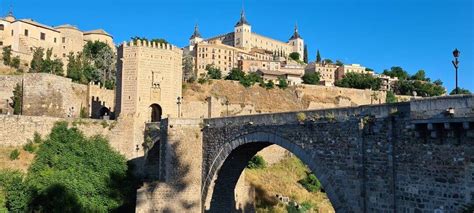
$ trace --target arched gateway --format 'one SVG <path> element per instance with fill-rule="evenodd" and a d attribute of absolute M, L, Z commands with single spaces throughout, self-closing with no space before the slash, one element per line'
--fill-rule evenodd
<path fill-rule="evenodd" d="M 450 97 L 417 100 L 409 103 L 287 113 L 255 115 L 212 119 L 166 119 L 161 122 L 159 130 L 161 137 L 154 144 L 160 152 L 158 163 L 145 167 L 148 172 L 148 179 L 137 195 L 137 212 L 230 212 L 237 211 L 234 202 L 234 188 L 241 173 L 250 158 L 260 150 L 272 144 L 276 144 L 290 151 L 307 164 L 320 180 L 334 208 L 338 212 L 459 212 L 462 206 L 474 202 L 474 96 L 456 96 Z"/>

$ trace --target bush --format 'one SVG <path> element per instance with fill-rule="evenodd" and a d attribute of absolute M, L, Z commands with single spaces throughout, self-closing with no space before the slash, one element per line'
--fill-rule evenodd
<path fill-rule="evenodd" d="M 320 74 L 319 72 L 316 72 L 312 73 L 307 73 L 302 77 L 303 83 L 308 84 L 315 85 L 319 84 L 320 78 Z"/>
<path fill-rule="evenodd" d="M 15 160 L 19 159 L 20 151 L 17 149 L 16 149 L 12 151 L 9 156 L 10 160 Z"/>
<path fill-rule="evenodd" d="M 23 150 L 24 150 L 30 153 L 34 153 L 35 152 L 37 147 L 35 145 L 33 142 L 34 141 L 28 140 L 28 143 L 23 146 Z"/>
<path fill-rule="evenodd" d="M 260 86 L 263 87 L 268 90 L 271 89 L 273 89 L 275 86 L 274 82 L 271 80 L 270 80 L 266 83 L 262 82 L 261 81 Z"/>
<path fill-rule="evenodd" d="M 307 173 L 307 174 L 306 178 L 302 179 L 303 180 L 298 181 L 304 188 L 310 192 L 315 192 L 320 190 L 321 189 L 321 185 L 319 181 L 315 175 L 311 173 Z"/>
<path fill-rule="evenodd" d="M 297 113 L 296 117 L 298 122 L 300 122 L 300 123 L 305 121 L 306 120 L 306 116 L 305 113 L 300 112 L 298 113 Z"/>
<path fill-rule="evenodd" d="M 23 181 L 23 175 L 21 172 L 17 171 L 4 170 L 0 172 L 0 192 L 4 192 L 4 204 L 0 203 L 0 210 L 2 210 L 2 207 L 8 211 L 4 212 L 27 212 L 27 208 L 28 202 L 30 198 L 30 194 L 28 192 L 26 184 Z"/>
<path fill-rule="evenodd" d="M 288 87 L 288 83 L 286 79 L 279 77 L 278 80 L 279 82 L 278 87 L 281 89 L 286 89 Z"/>
<path fill-rule="evenodd" d="M 211 79 L 221 79 L 222 77 L 222 73 L 220 69 L 215 67 L 212 65 L 207 65 L 206 68 L 208 77 Z"/>
<path fill-rule="evenodd" d="M 237 68 L 233 68 L 235 69 L 232 69 L 228 76 L 224 79 L 227 80 L 233 80 L 240 81 L 245 78 L 245 73 L 241 70 Z"/>
<path fill-rule="evenodd" d="M 254 85 L 256 82 L 262 83 L 263 81 L 262 77 L 257 74 L 258 73 L 253 72 L 246 75 L 239 81 L 243 86 L 247 88 Z"/>
<path fill-rule="evenodd" d="M 262 156 L 256 155 L 251 158 L 251 159 L 248 163 L 247 168 L 252 169 L 262 169 L 266 167 L 266 163 Z"/>
<path fill-rule="evenodd" d="M 14 68 L 19 69 L 20 67 L 20 58 L 19 56 L 15 56 L 11 61 L 10 66 Z"/>
<path fill-rule="evenodd" d="M 287 207 L 287 212 L 290 213 L 303 213 L 307 212 L 313 208 L 313 205 L 311 203 L 307 202 L 303 202 L 300 206 L 301 207 L 297 208 L 295 202 L 290 202 Z"/>
<path fill-rule="evenodd" d="M 89 114 L 86 108 L 84 107 L 82 107 L 80 111 L 80 118 L 89 118 Z"/>
<path fill-rule="evenodd" d="M 39 133 L 35 132 L 33 138 L 33 142 L 36 144 L 38 144 L 42 142 L 41 135 Z"/>
<path fill-rule="evenodd" d="M 297 52 L 293 52 L 289 54 L 289 56 L 292 60 L 299 61 L 300 59 L 300 54 Z"/>
<path fill-rule="evenodd" d="M 394 103 L 398 102 L 398 100 L 392 91 L 387 91 L 386 96 L 386 103 Z"/>
<path fill-rule="evenodd" d="M 28 188 L 32 195 L 29 206 L 40 212 L 107 212 L 118 208 L 127 203 L 127 198 L 133 197 L 134 188 L 127 169 L 126 159 L 111 148 L 106 139 L 100 136 L 88 138 L 84 136 L 82 132 L 75 128 L 68 128 L 67 122 L 58 122 L 53 128 L 48 138 L 40 146 L 37 152 L 35 160 L 30 167 L 26 180 Z"/>

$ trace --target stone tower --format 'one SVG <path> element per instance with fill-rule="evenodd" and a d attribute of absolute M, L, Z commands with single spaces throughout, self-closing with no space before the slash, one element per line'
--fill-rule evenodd
<path fill-rule="evenodd" d="M 251 47 L 251 37 L 252 33 L 251 30 L 251 26 L 249 22 L 246 19 L 244 10 L 242 10 L 241 13 L 240 19 L 236 24 L 234 28 L 234 46 L 237 47 L 245 49 L 250 49 Z"/>
<path fill-rule="evenodd" d="M 182 50 L 169 44 L 151 42 L 138 40 L 127 43 L 123 43 L 118 49 L 118 55 L 117 94 L 118 98 L 116 111 L 120 119 L 128 122 L 133 133 L 128 140 L 134 149 L 140 150 L 144 141 L 143 136 L 145 128 L 145 124 L 149 122 L 159 122 L 162 118 L 171 117 L 178 117 L 178 109 L 177 98 L 182 96 Z"/>
<path fill-rule="evenodd" d="M 194 48 L 195 44 L 199 43 L 199 42 L 203 41 L 203 39 L 199 31 L 198 26 L 196 23 L 194 30 L 194 31 L 191 37 L 190 36 L 189 45 L 189 49 L 191 52 Z"/>
<path fill-rule="evenodd" d="M 300 54 L 300 58 L 303 59 L 304 51 L 304 41 L 302 37 L 300 35 L 298 31 L 298 27 L 299 26 L 295 25 L 294 32 L 290 39 L 288 43 L 293 47 L 293 52 L 296 52 Z"/>

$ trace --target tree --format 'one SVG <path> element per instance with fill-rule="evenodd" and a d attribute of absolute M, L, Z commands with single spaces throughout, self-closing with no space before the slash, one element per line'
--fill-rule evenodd
<path fill-rule="evenodd" d="M 188 55 L 184 57 L 183 58 L 183 79 L 185 82 L 189 82 L 191 83 L 195 81 L 196 79 L 196 75 L 194 71 L 193 61 L 193 57 L 189 55 Z"/>
<path fill-rule="evenodd" d="M 207 74 L 209 78 L 214 79 L 221 79 L 222 77 L 222 73 L 220 69 L 215 67 L 212 65 L 206 65 Z"/>
<path fill-rule="evenodd" d="M 254 85 L 254 84 L 258 82 L 259 83 L 263 84 L 263 80 L 261 76 L 254 72 L 253 72 L 246 75 L 239 81 L 243 86 L 247 88 Z"/>
<path fill-rule="evenodd" d="M 394 103 L 398 102 L 398 100 L 393 92 L 394 91 L 387 91 L 386 96 L 386 103 Z"/>
<path fill-rule="evenodd" d="M 316 72 L 312 73 L 308 73 L 304 74 L 302 78 L 303 82 L 303 83 L 308 84 L 316 85 L 319 84 L 320 80 L 320 74 L 319 72 Z"/>
<path fill-rule="evenodd" d="M 401 95 L 412 95 L 416 92 L 417 96 L 428 97 L 435 96 L 439 96 L 445 94 L 445 89 L 443 86 L 428 82 L 413 80 L 398 80 L 394 86 L 394 90 L 396 94 Z"/>
<path fill-rule="evenodd" d="M 300 60 L 300 54 L 297 52 L 294 52 L 290 53 L 289 57 L 293 60 L 298 61 Z"/>
<path fill-rule="evenodd" d="M 2 57 L 4 65 L 5 65 L 9 66 L 11 62 L 12 51 L 11 46 L 7 46 L 3 47 L 3 53 Z"/>
<path fill-rule="evenodd" d="M 333 61 L 330 59 L 324 59 L 324 63 L 329 64 L 333 64 Z"/>
<path fill-rule="evenodd" d="M 275 83 L 271 80 L 270 80 L 266 83 L 264 83 L 264 87 L 268 90 L 269 89 L 273 89 L 275 87 Z"/>
<path fill-rule="evenodd" d="M 467 89 L 462 88 L 458 87 L 458 91 L 459 90 L 458 94 L 471 94 L 471 92 Z M 453 89 L 450 93 L 450 95 L 455 95 L 456 93 L 456 89 Z"/>
<path fill-rule="evenodd" d="M 404 80 L 409 78 L 409 74 L 402 68 L 397 66 L 393 67 L 392 66 L 390 70 L 385 70 L 384 69 L 383 74 L 391 77 L 396 77 L 400 80 Z"/>
<path fill-rule="evenodd" d="M 335 64 L 338 66 L 343 66 L 344 63 L 342 61 L 338 60 L 337 59 Z"/>
<path fill-rule="evenodd" d="M 304 46 L 304 54 L 303 59 L 304 63 L 308 63 L 308 49 L 306 43 Z"/>
<path fill-rule="evenodd" d="M 40 73 L 43 72 L 42 67 L 43 69 L 43 65 L 44 49 L 40 47 L 36 47 L 33 51 L 33 56 L 32 60 L 30 64 L 30 72 L 36 73 Z"/>
<path fill-rule="evenodd" d="M 285 79 L 281 77 L 278 77 L 278 87 L 281 89 L 286 89 L 288 86 L 288 81 Z"/>
<path fill-rule="evenodd" d="M 13 93 L 13 97 L 11 97 L 12 101 L 13 102 L 9 105 L 12 107 L 13 107 L 13 114 L 18 115 L 20 115 L 22 110 L 23 93 L 21 85 L 17 83 L 14 89 Z"/>
<path fill-rule="evenodd" d="M 443 85 L 443 82 L 439 79 L 436 80 L 432 83 L 439 86 L 441 86 Z"/>
<path fill-rule="evenodd" d="M 245 73 L 241 70 L 238 68 L 233 68 L 230 72 L 228 76 L 226 76 L 225 80 L 232 80 L 239 81 L 243 79 L 244 79 L 245 75 Z"/>
<path fill-rule="evenodd" d="M 16 56 L 12 58 L 10 64 L 11 67 L 18 69 L 20 68 L 20 62 L 21 64 L 20 57 L 18 56 Z"/>
<path fill-rule="evenodd" d="M 116 56 L 111 47 L 107 44 L 103 42 L 99 41 L 88 41 L 84 46 L 83 51 L 85 62 L 92 65 L 92 67 L 96 70 L 99 77 L 99 82 L 101 83 L 109 89 L 113 89 L 115 85 L 116 60 Z M 89 68 L 88 66 L 84 66 L 84 68 Z M 90 69 L 86 71 L 91 71 Z"/>
<path fill-rule="evenodd" d="M 52 48 L 46 50 L 46 58 L 42 60 L 40 72 L 44 72 L 62 76 L 63 74 L 64 76 L 63 66 L 63 62 L 59 59 L 52 60 L 51 58 L 52 54 Z"/>
<path fill-rule="evenodd" d="M 350 72 L 352 73 L 347 73 L 343 78 L 335 82 L 335 85 L 341 87 L 351 88 L 362 89 L 366 89 L 379 90 L 381 86 L 381 79 L 375 77 L 369 74 L 364 74 L 356 73 Z"/>
<path fill-rule="evenodd" d="M 371 68 L 367 68 L 369 67 L 365 68 L 365 71 L 375 71 Z"/>
<path fill-rule="evenodd" d="M 316 63 L 320 63 L 321 61 L 321 56 L 319 50 L 317 50 Z"/>
<path fill-rule="evenodd" d="M 425 71 L 424 70 L 420 70 L 418 71 L 417 71 L 414 75 L 409 78 L 412 80 L 427 81 L 429 81 L 428 77 L 427 79 L 426 76 Z"/>
<path fill-rule="evenodd" d="M 127 198 L 135 189 L 128 176 L 126 159 L 111 148 L 106 139 L 100 136 L 96 136 L 89 138 L 76 128 L 68 128 L 67 122 L 60 122 L 55 124 L 49 136 L 40 146 L 35 159 L 30 168 L 26 179 L 26 183 L 31 194 L 30 207 L 40 212 L 105 212 L 116 209 L 125 203 Z"/>

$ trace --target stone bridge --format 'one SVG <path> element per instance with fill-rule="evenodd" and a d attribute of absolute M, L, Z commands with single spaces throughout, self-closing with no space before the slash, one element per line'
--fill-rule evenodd
<path fill-rule="evenodd" d="M 336 212 L 459 212 L 465 204 L 474 203 L 474 96 L 465 95 L 422 99 L 404 103 L 273 114 L 268 114 L 200 120 L 180 119 L 166 119 L 160 123 L 158 140 L 148 149 L 145 168 L 148 172 L 144 186 L 138 190 L 136 212 L 244 212 L 246 206 L 236 206 L 234 191 L 237 181 L 250 158 L 260 150 L 274 143 L 288 150 L 303 161 L 319 178 Z"/>

